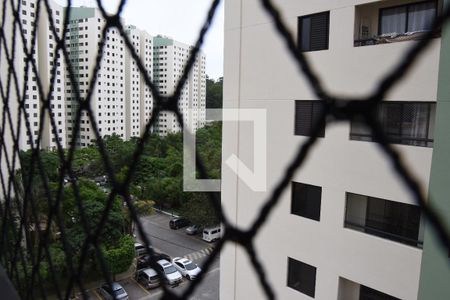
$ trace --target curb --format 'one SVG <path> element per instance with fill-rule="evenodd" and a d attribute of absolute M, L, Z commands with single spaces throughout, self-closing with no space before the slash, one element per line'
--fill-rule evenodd
<path fill-rule="evenodd" d="M 160 213 L 173 217 L 180 217 L 180 216 L 175 214 L 172 212 L 165 211 L 154 207 L 154 210 L 159 213 Z"/>

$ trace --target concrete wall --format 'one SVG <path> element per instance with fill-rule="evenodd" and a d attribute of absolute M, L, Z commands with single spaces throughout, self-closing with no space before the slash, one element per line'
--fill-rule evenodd
<path fill-rule="evenodd" d="M 450 31 L 447 26 L 442 35 L 439 76 L 437 112 L 434 149 L 433 156 L 429 192 L 430 202 L 438 212 L 448 231 L 450 227 L 450 190 L 448 176 L 450 172 L 450 161 L 448 156 L 450 152 L 450 128 L 448 120 L 450 113 L 450 87 L 448 83 L 450 76 Z M 426 224 L 420 286 L 419 293 L 419 299 L 446 299 L 450 298 L 450 285 L 448 284 L 450 276 L 450 262 L 449 253 L 450 249 L 442 244 L 438 238 L 430 223 Z M 450 1 L 446 0 L 445 4 L 450 6 Z"/>
<path fill-rule="evenodd" d="M 309 299 L 306 295 L 287 287 L 287 271 L 286 256 L 317 267 L 316 299 L 337 299 L 340 276 L 402 299 L 417 299 L 422 250 L 346 228 L 344 226 L 346 192 L 371 196 L 404 203 L 414 204 L 408 191 L 393 172 L 390 164 L 374 143 L 349 140 L 350 123 L 327 124 L 325 138 L 320 138 L 300 170 L 295 174 L 293 181 L 322 186 L 321 222 L 317 222 L 290 214 L 290 188 L 284 191 L 279 202 L 255 240 L 255 245 L 268 277 L 279 299 Z M 242 228 L 247 228 L 258 214 L 261 206 L 283 174 L 299 147 L 308 138 L 294 135 L 294 100 L 308 100 L 316 98 L 276 31 L 273 23 L 256 0 L 228 0 L 225 6 L 224 108 L 261 108 L 267 110 L 267 192 L 254 192 L 225 165 L 222 172 L 222 201 L 226 214 L 232 222 Z M 360 47 L 353 47 L 356 5 L 375 1 L 285 1 L 276 1 L 283 18 L 295 37 L 298 16 L 330 10 L 330 50 L 305 53 L 312 67 L 326 88 L 335 94 L 356 96 L 371 93 L 379 81 L 403 56 L 405 50 L 414 45 L 415 41 Z M 229 243 L 221 256 L 221 299 L 261 299 L 263 295 L 256 276 L 245 253 L 238 247 Z M 410 72 L 387 97 L 387 100 L 408 101 L 436 101 L 437 85 L 437 72 L 439 67 L 440 39 L 435 39 L 422 60 L 418 61 Z M 223 131 L 223 162 L 233 153 L 249 166 L 253 160 L 252 129 L 244 123 L 225 123 Z M 396 145 L 403 160 L 427 191 L 432 153 L 432 148 Z"/>

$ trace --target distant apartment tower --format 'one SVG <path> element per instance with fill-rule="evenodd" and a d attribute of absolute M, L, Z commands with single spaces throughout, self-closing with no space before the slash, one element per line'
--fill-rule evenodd
<path fill-rule="evenodd" d="M 184 67 L 187 62 L 192 46 L 181 43 L 169 38 L 158 35 L 154 37 L 153 50 L 153 65 L 154 81 L 163 96 L 169 96 L 174 92 L 179 79 L 183 72 Z M 182 89 L 179 100 L 179 108 L 183 115 L 184 121 L 190 130 L 194 132 L 205 125 L 206 107 L 206 80 L 205 69 L 206 59 L 203 53 L 199 52 L 198 56 L 185 84 Z M 162 112 L 158 118 L 154 131 L 162 135 L 179 132 L 181 128 L 174 113 L 166 112 Z"/>
<path fill-rule="evenodd" d="M 17 76 L 19 95 L 15 92 L 15 81 L 13 80 L 11 86 L 9 106 L 13 107 L 17 105 L 19 101 L 24 100 L 25 115 L 21 110 L 21 120 L 20 133 L 18 141 L 20 149 L 25 150 L 30 149 L 32 144 L 37 147 L 40 128 L 42 127 L 42 133 L 39 147 L 45 149 L 56 147 L 56 137 L 50 123 L 49 113 L 46 111 L 41 123 L 42 104 L 45 99 L 41 99 L 37 81 L 41 80 L 42 92 L 44 97 L 48 96 L 51 74 L 51 70 L 56 62 L 56 69 L 52 92 L 50 99 L 50 104 L 59 140 L 63 148 L 66 146 L 66 136 L 64 119 L 65 109 L 65 100 L 63 87 L 64 83 L 64 69 L 62 65 L 62 58 L 58 57 L 58 60 L 54 61 L 55 57 L 60 55 L 54 51 L 56 47 L 56 39 L 48 19 L 48 12 L 45 7 L 41 7 L 39 20 L 36 24 L 36 16 L 37 0 L 23 0 L 14 2 L 14 9 L 19 8 L 19 20 L 22 27 L 23 40 L 17 23 L 16 33 L 14 59 L 15 57 L 14 70 Z M 61 38 L 62 30 L 63 8 L 54 2 L 49 1 L 56 34 Z M 13 15 L 9 2 L 5 12 L 6 17 L 9 21 L 5 21 L 5 39 L 9 41 L 12 37 Z M 6 83 L 9 72 L 7 69 L 2 69 L 2 82 Z M 27 58 L 25 52 L 32 52 L 32 60 L 28 64 L 28 70 L 26 73 Z M 31 45 L 34 30 L 36 30 L 33 51 Z M 12 43 L 7 50 L 12 51 Z M 18 115 L 16 113 L 12 118 L 17 119 Z M 6 53 L 3 53 L 3 58 L 6 58 Z M 23 49 L 26 44 L 27 51 Z"/>
<path fill-rule="evenodd" d="M 254 247 L 265 270 L 265 276 L 279 299 L 367 300 L 372 299 L 450 299 L 450 272 L 448 250 L 438 242 L 431 225 L 426 222 L 422 211 L 393 169 L 389 160 L 375 143 L 373 133 L 356 120 L 325 125 L 303 166 L 295 174 L 254 241 Z M 252 108 L 265 109 L 267 114 L 267 192 L 255 192 L 231 170 L 222 168 L 222 205 L 231 223 L 241 228 L 248 228 L 256 218 L 262 206 L 280 180 L 302 144 L 308 139 L 324 105 L 316 96 L 275 28 L 274 22 L 255 0 L 233 0 L 225 2 L 224 108 Z M 303 52 L 325 88 L 333 94 L 355 97 L 371 94 L 382 78 L 404 58 L 406 51 L 416 44 L 430 28 L 431 21 L 450 1 L 421 1 L 408 0 L 296 1 L 277 1 L 280 13 L 296 39 L 298 50 Z M 448 178 L 450 174 L 450 138 L 448 117 L 450 113 L 450 39 L 449 30 L 445 29 L 433 39 L 430 45 L 408 73 L 379 105 L 377 115 L 387 136 L 411 171 L 449 226 L 450 207 Z M 220 299 L 264 299 L 263 289 L 245 251 L 228 243 L 221 254 Z M 254 158 L 253 132 L 246 122 L 237 125 L 225 122 L 223 128 L 223 161 L 236 154 L 245 162 Z"/>
<path fill-rule="evenodd" d="M 54 149 L 57 147 L 56 138 L 58 138 L 61 147 L 65 148 L 67 144 L 66 141 L 66 120 L 65 81 L 65 62 L 61 50 L 55 53 L 57 43 L 54 31 L 60 40 L 62 37 L 64 8 L 53 1 L 49 1 L 50 11 L 46 9 L 42 9 L 39 19 L 38 33 L 39 57 L 39 76 L 41 80 L 43 88 L 44 96 L 47 96 L 51 85 L 52 89 L 50 99 L 51 116 L 53 119 L 53 125 L 48 114 L 44 117 L 42 144 L 41 148 L 49 148 Z M 51 83 L 52 73 L 55 66 L 54 79 Z M 56 129 L 58 137 L 54 134 Z M 26 1 L 21 1 L 24 6 Z M 49 21 L 53 20 L 53 24 Z M 35 4 L 38 1 L 34 0 Z"/>
<path fill-rule="evenodd" d="M 144 76 L 140 75 L 140 90 L 141 94 L 140 117 L 140 134 L 143 134 L 147 124 L 149 122 L 152 115 L 153 107 L 153 96 L 152 92 L 145 82 Z M 145 31 L 140 31 L 141 47 L 141 60 L 143 63 L 147 73 L 148 79 L 153 79 L 153 37 Z"/>
<path fill-rule="evenodd" d="M 65 43 L 71 65 L 70 71 L 60 50 L 56 53 L 57 40 L 54 31 L 61 39 L 64 19 L 64 7 L 51 0 L 49 1 L 50 11 L 41 2 L 39 20 L 36 21 L 37 0 L 20 0 L 13 3 L 15 9 L 19 6 L 19 15 L 24 41 L 21 35 L 17 34 L 14 62 L 20 95 L 15 95 L 16 90 L 11 88 L 10 98 L 18 101 L 10 101 L 10 106 L 17 110 L 14 117 L 18 116 L 18 103 L 23 97 L 25 112 L 20 112 L 22 119 L 18 143 L 21 150 L 28 150 L 39 142 L 42 149 L 55 149 L 57 145 L 57 137 L 62 147 L 68 147 L 73 139 L 77 147 L 89 146 L 97 139 L 90 116 L 87 111 L 82 111 L 78 131 L 74 134 L 79 101 L 85 101 L 90 93 L 90 108 L 100 137 L 116 134 L 125 140 L 141 136 L 152 115 L 153 107 L 153 98 L 152 93 L 136 63 L 125 49 L 125 44 L 117 29 L 111 28 L 107 30 L 104 46 L 95 85 L 89 86 L 99 52 L 99 48 L 105 22 L 99 10 L 91 7 L 72 7 Z M 174 89 L 192 47 L 161 36 L 155 38 L 144 31 L 130 25 L 125 28 L 129 38 L 146 70 L 149 79 L 155 80 L 163 95 L 169 95 Z M 194 130 L 205 125 L 206 80 L 205 69 L 205 56 L 200 54 L 183 89 L 180 103 L 180 107 L 188 127 Z M 179 131 L 180 128 L 172 114 L 164 112 L 154 127 L 159 135 Z M 13 21 L 13 13 L 8 2 L 6 16 L 10 22 L 5 22 L 4 30 L 6 38 L 10 40 L 12 36 Z M 32 54 L 33 64 L 29 63 L 27 74 L 25 74 L 27 61 L 23 41 L 31 52 L 32 35 L 36 26 L 35 46 Z M 41 122 L 41 113 L 46 99 L 41 99 L 38 81 L 41 81 L 42 95 L 46 98 L 52 86 L 49 105 L 52 113 L 45 111 Z M 8 65 L 5 54 L 2 58 L 2 82 L 8 82 Z M 53 65 L 55 66 L 54 81 L 51 83 Z M 53 29 L 49 18 L 49 12 L 54 23 Z M 70 72 L 73 72 L 75 83 L 71 79 Z M 37 138 L 42 127 L 41 140 Z M 52 125 L 50 114 L 55 121 Z M 154 43 L 158 43 L 158 48 L 154 48 Z M 79 100 L 77 94 L 76 85 L 79 92 Z M 37 76 L 33 73 L 36 67 Z"/>
<path fill-rule="evenodd" d="M 153 105 L 152 99 L 153 99 L 150 89 L 145 82 L 144 76 L 141 75 L 141 71 L 136 62 L 132 57 L 128 49 L 125 49 L 125 71 L 126 75 L 125 80 L 125 108 L 126 130 L 125 139 L 127 140 L 132 137 L 137 137 L 141 136 L 151 116 Z M 127 25 L 126 32 L 131 43 L 142 63 L 149 79 L 152 79 L 153 55 L 153 49 L 152 45 L 153 39 L 147 32 L 138 29 L 132 25 Z"/>
<path fill-rule="evenodd" d="M 90 105 L 96 121 L 100 137 L 116 134 L 125 140 L 125 58 L 124 43 L 117 29 L 111 28 L 107 30 L 102 56 L 95 86 L 91 88 L 89 84 L 94 67 L 97 63 L 97 57 L 105 21 L 98 9 L 86 7 L 74 7 L 71 11 L 71 19 L 66 44 L 70 52 L 70 58 L 82 101 L 85 101 L 90 88 L 92 92 Z M 67 121 L 68 139 L 72 139 L 75 122 L 76 113 L 79 104 L 76 98 L 75 89 L 66 75 L 67 111 Z M 80 130 L 76 137 L 76 145 L 81 147 L 91 145 L 96 139 L 89 114 L 84 111 L 81 116 Z"/>

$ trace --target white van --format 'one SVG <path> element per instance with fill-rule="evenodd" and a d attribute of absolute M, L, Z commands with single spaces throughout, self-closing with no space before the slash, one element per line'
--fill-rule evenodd
<path fill-rule="evenodd" d="M 202 239 L 208 242 L 212 242 L 221 238 L 222 236 L 221 228 L 222 227 L 219 226 L 215 227 L 205 228 L 203 231 L 203 235 Z"/>

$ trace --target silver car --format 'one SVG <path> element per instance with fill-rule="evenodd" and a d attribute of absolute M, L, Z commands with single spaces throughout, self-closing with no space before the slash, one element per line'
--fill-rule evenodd
<path fill-rule="evenodd" d="M 136 275 L 136 280 L 142 284 L 145 287 L 149 289 L 154 288 L 160 286 L 160 282 L 159 277 L 155 270 L 151 268 L 145 268 L 147 269 L 139 270 Z"/>
<path fill-rule="evenodd" d="M 182 276 L 172 264 L 168 261 L 164 259 L 160 259 L 157 263 L 160 272 L 161 271 L 164 275 L 164 280 L 166 280 L 167 281 L 169 285 L 174 285 L 178 284 L 182 282 Z"/>
<path fill-rule="evenodd" d="M 200 232 L 201 232 L 202 228 L 200 225 L 192 225 L 188 227 L 187 226 L 186 231 L 185 229 L 186 234 L 190 235 L 194 235 Z"/>
<path fill-rule="evenodd" d="M 110 287 L 107 283 L 103 284 L 102 287 L 99 288 L 99 292 L 103 298 L 104 299 L 111 300 L 115 299 L 120 300 L 129 300 L 128 294 L 127 293 L 119 283 L 115 282 L 113 282 Z"/>

